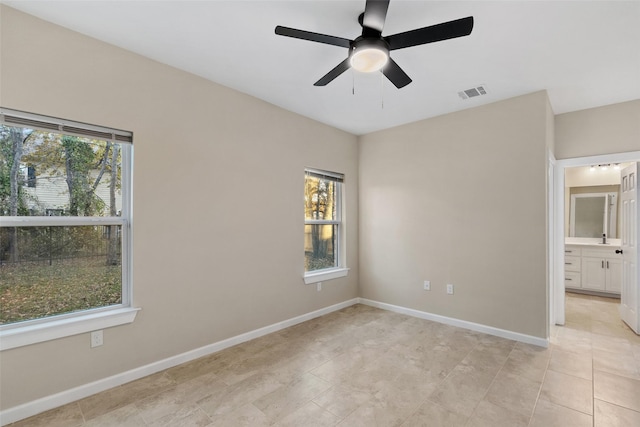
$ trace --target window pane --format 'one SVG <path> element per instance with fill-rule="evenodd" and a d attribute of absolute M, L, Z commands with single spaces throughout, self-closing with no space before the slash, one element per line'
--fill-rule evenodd
<path fill-rule="evenodd" d="M 122 302 L 121 225 L 106 226 L 0 227 L 0 324 L 10 323 L 117 304 Z"/>
<path fill-rule="evenodd" d="M 336 255 L 337 243 L 337 225 L 317 224 L 305 225 L 305 271 L 311 271 L 329 268 L 337 267 L 337 259 Z"/>
<path fill-rule="evenodd" d="M 56 215 L 71 216 L 119 216 L 122 208 L 121 178 L 122 156 L 120 144 L 111 142 L 25 128 L 0 125 L 0 216 L 45 216 L 54 211 Z"/>
<path fill-rule="evenodd" d="M 339 184 L 333 181 L 312 177 L 307 175 L 305 178 L 305 220 L 337 220 L 336 189 Z"/>

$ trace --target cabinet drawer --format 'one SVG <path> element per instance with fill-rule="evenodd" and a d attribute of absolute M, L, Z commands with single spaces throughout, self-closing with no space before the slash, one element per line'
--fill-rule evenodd
<path fill-rule="evenodd" d="M 565 271 L 581 272 L 581 257 L 577 256 L 570 256 L 566 255 L 565 258 Z"/>
<path fill-rule="evenodd" d="M 565 287 L 576 288 L 581 288 L 581 273 L 577 272 L 567 271 L 565 273 Z"/>
<path fill-rule="evenodd" d="M 589 257 L 612 258 L 618 258 L 621 256 L 614 251 L 621 249 L 619 246 L 613 246 L 607 247 L 603 246 L 602 248 L 585 248 L 582 252 L 582 257 Z"/>
<path fill-rule="evenodd" d="M 581 255 L 581 248 L 576 246 L 573 246 L 565 245 L 565 255 L 571 256 L 575 256 L 580 257 Z"/>

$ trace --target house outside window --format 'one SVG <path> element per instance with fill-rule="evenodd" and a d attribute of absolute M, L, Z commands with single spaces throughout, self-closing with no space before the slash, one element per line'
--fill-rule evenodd
<path fill-rule="evenodd" d="M 306 168 L 305 173 L 305 188 L 304 192 L 305 212 L 304 244 L 305 260 L 305 283 L 312 283 L 346 275 L 346 270 L 344 265 L 343 220 L 343 204 L 342 197 L 344 176 L 338 173 Z"/>
<path fill-rule="evenodd" d="M 0 113 L 0 172 L 4 188 L 0 188 L 0 336 L 3 350 L 46 340 L 130 322 L 135 316 L 135 309 L 131 308 L 131 210 L 132 133 L 1 108 Z M 28 170 L 26 182 L 14 171 Z"/>

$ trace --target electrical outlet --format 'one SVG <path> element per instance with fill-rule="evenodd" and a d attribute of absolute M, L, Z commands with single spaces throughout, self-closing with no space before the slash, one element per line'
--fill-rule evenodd
<path fill-rule="evenodd" d="M 430 289 L 430 282 L 431 281 L 425 280 L 423 285 L 424 289 L 425 290 L 429 291 Z"/>
<path fill-rule="evenodd" d="M 322 282 L 318 282 L 317 285 L 317 290 L 319 293 L 322 289 Z"/>
<path fill-rule="evenodd" d="M 452 295 L 454 292 L 454 288 L 453 284 L 447 284 L 446 287 L 447 294 L 448 294 Z"/>
<path fill-rule="evenodd" d="M 99 331 L 95 331 L 91 332 L 91 348 L 97 347 L 103 345 L 103 330 L 97 330 Z"/>

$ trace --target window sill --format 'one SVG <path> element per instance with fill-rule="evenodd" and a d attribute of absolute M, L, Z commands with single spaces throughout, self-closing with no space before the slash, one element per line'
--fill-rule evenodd
<path fill-rule="evenodd" d="M 125 324 L 133 322 L 140 308 L 131 308 L 127 307 L 108 310 L 40 323 L 0 330 L 0 351 L 6 350 L 79 334 Z"/>
<path fill-rule="evenodd" d="M 348 274 L 349 268 L 336 268 L 334 269 L 330 269 L 307 273 L 305 273 L 304 278 L 305 285 L 312 284 L 320 282 L 334 279 L 342 277 L 346 277 Z"/>

